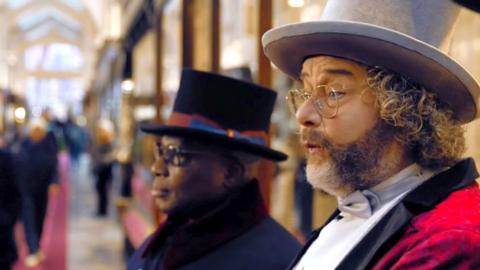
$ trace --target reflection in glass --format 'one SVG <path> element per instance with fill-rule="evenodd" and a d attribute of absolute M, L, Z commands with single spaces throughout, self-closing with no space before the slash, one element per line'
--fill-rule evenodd
<path fill-rule="evenodd" d="M 168 2 L 165 7 L 162 25 L 162 44 L 163 48 L 162 52 L 163 56 L 162 57 L 163 61 L 161 71 L 163 73 L 162 80 L 162 88 L 164 95 L 164 102 L 162 105 L 162 118 L 164 119 L 169 115 L 172 108 L 174 99 L 179 86 L 181 67 L 181 1 L 177 0 L 173 0 Z"/>
<path fill-rule="evenodd" d="M 133 91 L 133 95 L 136 96 L 148 97 L 152 98 L 155 96 L 156 82 L 156 49 L 155 34 L 154 30 L 149 30 L 136 45 L 133 50 L 133 77 L 135 84 Z"/>
<path fill-rule="evenodd" d="M 221 0 L 221 70 L 229 70 L 247 67 L 252 71 L 252 75 L 255 77 L 258 69 L 257 56 L 257 37 L 258 33 L 257 18 L 258 8 L 257 1 L 249 0 L 239 1 Z"/>

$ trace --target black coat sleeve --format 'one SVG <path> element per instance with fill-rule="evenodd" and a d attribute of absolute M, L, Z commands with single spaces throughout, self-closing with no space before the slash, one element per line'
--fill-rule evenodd
<path fill-rule="evenodd" d="M 19 216 L 20 212 L 20 207 L 21 199 L 18 186 L 15 170 L 14 164 L 14 160 L 12 154 L 4 150 L 0 150 L 0 227 L 4 228 L 4 226 L 13 226 Z"/>

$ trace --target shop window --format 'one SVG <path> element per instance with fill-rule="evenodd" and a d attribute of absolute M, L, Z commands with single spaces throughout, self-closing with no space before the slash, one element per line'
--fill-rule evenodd
<path fill-rule="evenodd" d="M 162 114 L 162 118 L 164 119 L 170 115 L 175 97 L 179 86 L 181 70 L 181 65 L 182 41 L 181 37 L 182 21 L 182 1 L 178 0 L 172 0 L 167 3 L 164 9 L 162 25 L 162 64 L 161 68 L 162 76 L 162 91 L 163 95 Z"/>
<path fill-rule="evenodd" d="M 133 50 L 133 77 L 135 84 L 133 95 L 137 97 L 147 97 L 152 98 L 153 102 L 156 92 L 155 90 L 156 86 L 156 50 L 155 33 L 153 29 L 147 32 L 135 46 Z"/>
<path fill-rule="evenodd" d="M 283 25 L 288 23 L 292 23 L 310 21 L 319 20 L 327 1 L 325 0 L 273 0 L 273 26 L 278 26 Z"/>
<path fill-rule="evenodd" d="M 251 74 L 255 80 L 258 69 L 257 52 L 258 22 L 258 5 L 257 1 L 251 0 L 236 1 L 222 0 L 220 5 L 221 9 L 221 59 L 220 64 L 222 70 L 227 71 L 241 69 L 250 69 L 246 74 Z M 252 79 L 250 78 L 242 78 L 245 79 Z"/>
<path fill-rule="evenodd" d="M 300 174 L 303 170 L 303 153 L 298 143 L 298 125 L 289 110 L 285 101 L 285 97 L 289 89 L 301 86 L 273 66 L 272 71 L 272 88 L 279 92 L 275 110 L 272 116 L 273 144 L 284 151 L 289 155 L 289 160 L 279 164 L 276 179 L 272 184 L 271 211 L 272 216 L 301 239 L 308 237 L 309 231 L 322 223 L 335 207 L 335 201 L 334 197 L 320 196 L 312 193 L 311 187 L 306 181 L 304 175 Z M 273 27 L 277 27 L 285 24 L 316 20 L 320 19 L 326 0 L 272 0 L 273 8 L 272 13 Z"/>
<path fill-rule="evenodd" d="M 273 0 L 273 27 L 277 27 L 285 24 L 316 20 L 320 19 L 323 10 L 327 1 L 325 0 L 277 0 Z M 284 97 L 285 97 L 289 89 L 295 86 L 295 82 L 276 68 L 275 66 L 272 70 L 272 88 L 276 90 L 279 96 L 276 108 L 272 117 L 272 121 L 276 127 L 277 135 L 281 140 L 286 140 L 297 128 L 296 124 L 285 103 Z M 285 119 L 289 119 L 287 126 Z"/>
<path fill-rule="evenodd" d="M 480 67 L 479 63 L 480 55 L 480 32 L 477 30 L 480 29 L 480 15 L 468 9 L 462 8 L 458 19 L 452 32 L 452 39 L 450 43 L 450 48 L 448 53 L 463 66 L 480 82 Z M 474 121 L 466 125 L 466 140 L 467 146 L 465 156 L 472 156 L 478 165 L 480 162 L 480 145 L 478 139 L 480 135 L 480 121 Z"/>
<path fill-rule="evenodd" d="M 472 29 L 480 29 L 480 16 L 476 13 L 467 9 L 462 9 L 456 24 L 452 32 L 452 41 L 449 43 L 450 47 L 448 53 L 453 57 L 478 79 L 480 79 L 480 66 L 478 63 L 478 59 L 480 59 L 480 32 L 476 31 L 472 31 Z"/>

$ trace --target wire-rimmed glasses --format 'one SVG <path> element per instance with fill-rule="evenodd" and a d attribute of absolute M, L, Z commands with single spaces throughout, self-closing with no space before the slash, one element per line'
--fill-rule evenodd
<path fill-rule="evenodd" d="M 313 89 L 292 89 L 288 91 L 286 98 L 290 111 L 295 115 L 300 107 L 306 102 L 308 101 L 312 103 L 316 111 L 323 117 L 327 118 L 331 118 L 335 117 L 338 111 L 339 104 L 338 100 L 340 96 L 344 94 L 342 91 L 343 87 L 339 85 L 318 85 Z"/>

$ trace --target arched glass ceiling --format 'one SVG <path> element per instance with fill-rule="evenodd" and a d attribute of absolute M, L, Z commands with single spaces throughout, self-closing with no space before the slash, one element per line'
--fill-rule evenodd
<path fill-rule="evenodd" d="M 70 7 L 78 11 L 82 11 L 86 8 L 85 7 L 82 0 L 63 0 L 61 1 Z"/>
<path fill-rule="evenodd" d="M 79 11 L 83 11 L 85 8 L 83 1 L 84 0 L 60 0 L 61 2 L 75 10 Z M 32 0 L 2 0 L 4 1 L 0 1 L 0 3 L 4 2 L 5 3 L 6 1 L 6 6 L 11 9 L 15 9 L 24 6 L 24 5 L 32 2 Z"/>
<path fill-rule="evenodd" d="M 23 55 L 18 57 L 21 61 L 19 72 L 16 78 L 19 83 L 17 89 L 19 94 L 24 94 L 30 109 L 39 111 L 46 107 L 54 108 L 64 106 L 76 111 L 81 111 L 84 89 L 84 82 L 83 71 L 88 63 L 88 54 L 84 55 L 82 40 L 89 37 L 102 20 L 102 12 L 105 8 L 104 0 L 0 0 L 0 7 L 6 9 L 9 20 L 7 31 L 11 38 L 11 46 L 16 46 L 16 42 L 27 41 L 18 50 Z"/>
<path fill-rule="evenodd" d="M 45 77 L 28 76 L 25 81 L 25 90 L 26 98 L 29 108 L 33 112 L 40 112 L 45 108 L 51 108 L 53 109 L 65 106 L 69 108 L 75 113 L 80 113 L 84 94 L 84 86 L 81 78 L 73 76 L 67 77 L 43 76 Z M 38 44 L 25 49 L 24 62 L 25 69 L 29 72 L 81 72 L 84 62 L 83 55 L 79 48 L 70 44 L 60 43 L 52 43 L 48 44 Z"/>
<path fill-rule="evenodd" d="M 79 33 L 70 29 L 59 23 L 52 20 L 43 23 L 40 25 L 28 31 L 24 34 L 24 38 L 28 41 L 33 41 L 41 38 L 49 34 L 54 32 L 59 34 L 66 39 L 73 42 L 79 39 Z"/>
<path fill-rule="evenodd" d="M 7 7 L 11 9 L 15 9 L 20 7 L 31 2 L 33 0 L 7 0 L 6 3 Z"/>
<path fill-rule="evenodd" d="M 47 71 L 80 71 L 83 63 L 83 55 L 79 48 L 70 44 L 60 43 L 53 43 L 51 44 L 37 44 L 25 50 L 24 64 L 26 69 L 30 71 L 42 70 Z"/>
<path fill-rule="evenodd" d="M 38 10 L 30 10 L 21 15 L 17 20 L 17 25 L 24 31 L 32 28 L 42 23 L 43 21 L 52 20 L 58 21 L 58 22 L 75 31 L 79 31 L 82 27 L 80 23 L 66 14 L 51 6 L 43 7 Z"/>

